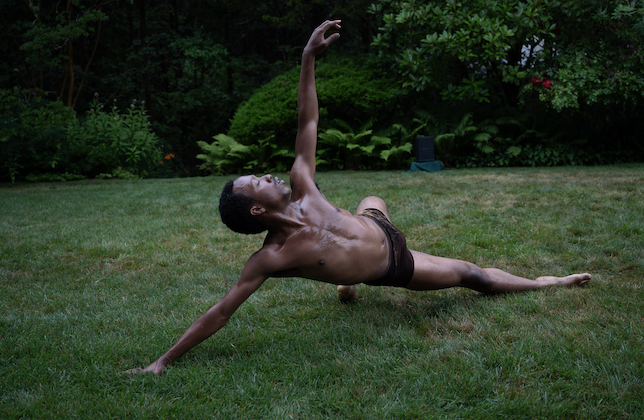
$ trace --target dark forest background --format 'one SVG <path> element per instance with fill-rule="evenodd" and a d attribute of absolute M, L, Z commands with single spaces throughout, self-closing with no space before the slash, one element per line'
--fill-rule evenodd
<path fill-rule="evenodd" d="M 324 169 L 369 169 L 406 168 L 413 159 L 412 138 L 420 134 L 435 135 L 438 158 L 450 166 L 479 166 L 591 164 L 641 160 L 643 155 L 644 85 L 643 69 L 644 1 L 585 1 L 577 2 L 527 1 L 417 2 L 358 0 L 274 0 L 256 1 L 200 0 L 0 1 L 0 180 L 58 180 L 90 177 L 192 176 L 215 172 L 283 170 L 292 156 L 295 92 L 301 50 L 313 29 L 325 19 L 342 19 L 341 39 L 319 59 L 318 72 L 321 113 L 319 165 Z"/>

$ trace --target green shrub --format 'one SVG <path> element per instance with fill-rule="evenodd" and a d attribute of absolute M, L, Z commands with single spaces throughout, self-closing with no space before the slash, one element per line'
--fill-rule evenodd
<path fill-rule="evenodd" d="M 68 138 L 77 157 L 81 163 L 81 172 L 94 176 L 100 173 L 113 173 L 118 167 L 136 176 L 145 176 L 160 164 L 162 156 L 155 134 L 151 130 L 149 121 L 143 105 L 136 105 L 136 99 L 126 112 L 122 114 L 115 105 L 109 113 L 103 111 L 104 106 L 95 98 L 84 122 L 72 125 L 68 130 Z"/>
<path fill-rule="evenodd" d="M 337 127 L 341 127 L 344 131 L 337 128 L 331 128 L 319 134 L 319 144 L 316 163 L 324 168 L 339 169 L 399 169 L 404 166 L 408 166 L 412 159 L 408 158 L 411 154 L 413 137 L 426 126 L 426 123 L 418 119 L 412 120 L 418 126 L 410 132 L 403 124 L 394 124 L 388 129 L 382 130 L 375 136 L 370 128 L 375 120 L 368 121 L 360 130 L 354 131 L 350 125 L 339 119 L 334 119 L 333 124 Z"/>
<path fill-rule="evenodd" d="M 334 127 L 318 133 L 319 140 L 316 155 L 316 165 L 320 170 L 331 169 L 398 169 L 409 166 L 411 162 L 412 140 L 419 132 L 427 127 L 432 117 L 424 116 L 424 119 L 413 119 L 415 128 L 409 131 L 403 124 L 394 124 L 387 129 L 379 131 L 379 135 L 373 135 L 372 126 L 375 120 L 371 119 L 356 131 L 347 122 L 335 118 L 331 123 Z M 263 173 L 274 171 L 281 172 L 287 171 L 293 161 L 294 155 L 293 146 L 280 148 L 272 142 L 273 135 L 261 140 L 256 144 L 244 145 L 229 136 L 218 134 L 213 143 L 198 142 L 204 152 L 196 157 L 204 161 L 200 168 L 219 174 L 238 173 L 243 170 L 248 172 Z"/>
<path fill-rule="evenodd" d="M 332 123 L 343 128 L 344 132 L 335 128 L 331 128 L 318 134 L 320 141 L 320 146 L 318 147 L 316 164 L 329 164 L 338 169 L 365 169 L 370 167 L 368 160 L 378 155 L 375 149 L 378 145 L 390 143 L 390 139 L 380 138 L 382 137 L 371 136 L 373 130 L 369 129 L 373 123 L 372 119 L 360 129 L 357 133 L 345 122 L 339 119 L 335 119 Z M 327 155 L 327 159 L 323 158 Z"/>
<path fill-rule="evenodd" d="M 415 118 L 408 123 L 411 130 L 404 124 L 396 123 L 391 125 L 390 128 L 382 131 L 382 135 L 391 140 L 387 143 L 390 147 L 381 151 L 379 157 L 385 161 L 385 166 L 390 169 L 407 169 L 414 160 L 412 155 L 413 147 L 413 143 L 416 137 L 430 134 L 443 124 L 433 115 L 423 112 L 417 111 L 418 118 Z"/>
<path fill-rule="evenodd" d="M 14 181 L 31 173 L 52 173 L 58 170 L 66 171 L 65 167 L 68 160 L 68 145 L 66 140 L 64 128 L 76 120 L 74 111 L 57 101 L 49 101 L 38 96 L 35 91 L 15 89 L 9 90 L 0 90 L 0 180 L 9 180 Z"/>
<path fill-rule="evenodd" d="M 197 155 L 197 158 L 204 161 L 200 168 L 211 171 L 216 174 L 226 174 L 237 170 L 242 167 L 244 160 L 250 156 L 252 149 L 248 146 L 240 144 L 233 138 L 223 134 L 219 134 L 213 137 L 216 140 L 211 144 L 199 140 L 198 144 L 205 153 Z"/>
<path fill-rule="evenodd" d="M 61 174 L 54 173 L 50 173 L 40 174 L 32 173 L 26 176 L 26 180 L 30 182 L 63 182 L 67 181 L 85 179 L 85 176 L 81 175 L 70 174 L 66 172 Z"/>
<path fill-rule="evenodd" d="M 226 174 L 243 170 L 254 172 L 267 172 L 271 171 L 284 172 L 289 168 L 295 155 L 292 149 L 282 148 L 276 150 L 277 146 L 271 142 L 273 136 L 260 140 L 258 144 L 248 145 L 242 145 L 231 137 L 223 134 L 219 134 L 213 137 L 215 141 L 211 144 L 201 141 L 197 143 L 205 153 L 196 156 L 205 162 L 199 168 L 218 174 Z"/>
<path fill-rule="evenodd" d="M 380 73 L 372 66 L 356 60 L 342 59 L 317 61 L 316 80 L 321 119 L 320 124 L 322 129 L 327 128 L 327 124 L 337 117 L 353 125 L 358 125 L 373 118 L 387 123 L 387 117 L 396 113 L 403 95 L 394 80 Z M 273 142 L 279 147 L 284 146 L 292 147 L 297 130 L 297 91 L 300 67 L 298 66 L 277 77 L 256 91 L 250 99 L 239 107 L 232 121 L 228 135 L 243 144 L 257 144 L 259 140 L 274 136 Z"/>
<path fill-rule="evenodd" d="M 528 113 L 522 113 L 512 108 L 498 108 L 489 118 L 476 122 L 473 113 L 466 113 L 445 132 L 435 137 L 436 154 L 444 163 L 460 166 L 474 167 L 531 166 L 587 165 L 630 162 L 642 159 L 644 151 L 636 149 L 627 150 L 618 148 L 611 148 L 610 145 L 590 142 L 587 138 L 581 137 L 578 132 L 560 131 L 553 134 L 553 126 L 540 129 L 541 124 L 535 116 Z"/>
<path fill-rule="evenodd" d="M 102 173 L 112 173 L 119 168 L 137 177 L 145 176 L 158 168 L 162 155 L 144 109 L 133 103 L 125 113 L 120 113 L 114 106 L 109 114 L 103 111 L 103 106 L 95 99 L 83 122 L 78 121 L 73 110 L 58 102 L 48 101 L 37 96 L 32 91 L 0 90 L 0 179 L 7 180 L 25 179 L 32 182 L 80 179 Z"/>

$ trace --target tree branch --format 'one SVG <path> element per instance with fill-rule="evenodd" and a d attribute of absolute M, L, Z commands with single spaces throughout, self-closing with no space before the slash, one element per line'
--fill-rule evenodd
<path fill-rule="evenodd" d="M 73 101 L 72 108 L 74 108 L 77 102 L 78 97 L 83 86 L 89 68 L 92 61 L 97 50 L 98 45 L 100 37 L 102 25 L 100 19 L 98 22 L 98 27 L 96 39 L 94 47 L 91 55 L 86 65 L 81 82 L 78 89 Z"/>
<path fill-rule="evenodd" d="M 10 27 L 7 23 L 5 17 L 0 9 L 0 19 L 2 20 L 3 24 L 7 29 L 7 33 L 4 34 L 7 36 L 11 36 L 12 39 L 17 48 L 20 53 L 23 63 L 25 67 L 31 83 L 34 89 L 37 88 L 25 56 L 24 51 L 21 50 L 15 36 L 11 31 Z M 12 53 L 15 57 L 16 55 L 12 48 Z"/>

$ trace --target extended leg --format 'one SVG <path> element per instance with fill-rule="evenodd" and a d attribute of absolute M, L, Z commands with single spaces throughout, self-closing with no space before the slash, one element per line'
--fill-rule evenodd
<path fill-rule="evenodd" d="M 560 277 L 547 276 L 532 280 L 516 276 L 495 268 L 481 268 L 469 262 L 433 256 L 415 251 L 411 251 L 414 258 L 415 267 L 412 279 L 406 288 L 414 290 L 433 290 L 452 287 L 466 287 L 484 293 L 498 293 L 529 290 L 554 285 L 576 285 L 580 286 L 590 281 L 591 275 L 586 273 Z"/>

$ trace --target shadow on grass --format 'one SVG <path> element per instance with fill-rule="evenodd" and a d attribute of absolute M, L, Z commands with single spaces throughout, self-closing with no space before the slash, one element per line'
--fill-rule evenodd
<path fill-rule="evenodd" d="M 374 293 L 363 289 L 365 297 L 357 302 L 343 303 L 330 299 L 321 306 L 316 318 L 298 318 L 298 313 L 306 307 L 295 303 L 284 313 L 292 322 L 276 328 L 250 328 L 242 321 L 238 324 L 224 327 L 217 337 L 203 343 L 176 362 L 175 367 L 189 368 L 194 365 L 204 368 L 214 363 L 233 364 L 245 359 L 251 364 L 258 360 L 271 364 L 278 364 L 285 354 L 294 355 L 321 354 L 333 358 L 364 351 L 367 347 L 377 353 L 388 347 L 381 343 L 388 342 L 390 346 L 397 342 L 424 341 L 435 339 L 429 330 L 439 328 L 447 333 L 459 331 L 459 325 L 472 325 L 472 320 L 462 321 L 470 309 L 478 316 L 487 302 L 502 299 L 507 295 L 485 295 L 467 290 L 460 290 L 425 292 L 415 292 L 399 289 L 384 288 Z M 475 328 L 464 327 L 464 331 L 471 331 Z"/>

